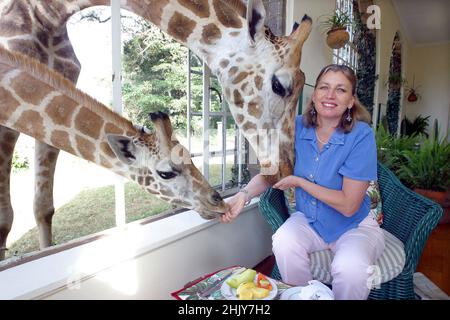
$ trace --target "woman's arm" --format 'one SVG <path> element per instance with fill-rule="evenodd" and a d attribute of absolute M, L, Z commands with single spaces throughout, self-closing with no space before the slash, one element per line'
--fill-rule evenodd
<path fill-rule="evenodd" d="M 246 188 L 243 189 L 248 191 L 247 198 L 247 200 L 250 200 L 255 197 L 259 195 L 268 189 L 271 185 L 266 180 L 263 175 L 260 174 L 256 174 L 245 187 Z"/>
<path fill-rule="evenodd" d="M 221 221 L 226 223 L 230 222 L 236 218 L 241 212 L 246 202 L 254 197 L 258 196 L 271 186 L 266 180 L 263 175 L 259 174 L 254 176 L 243 190 L 244 192 L 239 192 L 232 197 L 228 203 L 231 209 L 221 217 Z"/>
<path fill-rule="evenodd" d="M 344 177 L 342 190 L 335 190 L 323 187 L 300 177 L 292 176 L 288 176 L 275 184 L 274 187 L 279 189 L 284 190 L 290 187 L 300 187 L 312 196 L 332 207 L 347 217 L 350 217 L 356 213 L 360 207 L 366 193 L 369 183 L 368 181 L 360 181 L 351 179 Z"/>

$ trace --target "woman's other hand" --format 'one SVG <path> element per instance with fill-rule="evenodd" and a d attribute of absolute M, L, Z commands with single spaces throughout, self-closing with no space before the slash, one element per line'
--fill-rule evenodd
<path fill-rule="evenodd" d="M 292 175 L 291 175 L 282 179 L 273 185 L 273 188 L 283 190 L 283 191 L 289 188 L 293 188 L 301 186 L 300 185 L 300 179 L 302 178 Z"/>

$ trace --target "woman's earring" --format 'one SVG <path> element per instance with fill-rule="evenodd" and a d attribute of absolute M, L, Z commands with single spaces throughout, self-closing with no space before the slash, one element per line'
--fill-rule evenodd
<path fill-rule="evenodd" d="M 310 111 L 311 116 L 313 116 L 313 118 L 316 114 L 315 106 L 313 104 L 312 107 Z"/>
<path fill-rule="evenodd" d="M 348 108 L 347 111 L 346 121 L 350 122 L 352 121 L 351 112 L 351 108 Z"/>

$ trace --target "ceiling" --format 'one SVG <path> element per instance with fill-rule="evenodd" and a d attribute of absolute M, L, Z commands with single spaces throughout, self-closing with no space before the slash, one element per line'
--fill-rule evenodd
<path fill-rule="evenodd" d="M 405 31 L 407 40 L 413 45 L 419 46 L 450 43 L 450 0 L 392 0 L 393 3 L 399 17 L 401 25 Z"/>

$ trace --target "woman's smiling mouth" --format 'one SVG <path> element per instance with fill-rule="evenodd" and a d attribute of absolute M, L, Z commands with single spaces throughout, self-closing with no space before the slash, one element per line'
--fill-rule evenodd
<path fill-rule="evenodd" d="M 338 106 L 337 104 L 333 103 L 326 102 L 322 102 L 322 106 L 326 108 L 334 108 Z"/>

